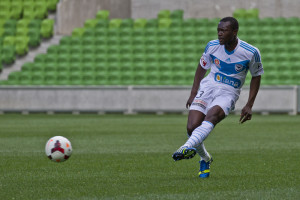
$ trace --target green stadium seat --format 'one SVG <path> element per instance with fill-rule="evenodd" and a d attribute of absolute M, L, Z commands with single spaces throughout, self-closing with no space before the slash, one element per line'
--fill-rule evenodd
<path fill-rule="evenodd" d="M 23 11 L 23 7 L 22 3 L 18 2 L 13 2 L 15 1 L 11 2 L 11 9 L 10 11 L 12 20 L 13 19 L 21 19 L 21 16 Z"/>
<path fill-rule="evenodd" d="M 31 30 L 29 29 L 28 33 L 29 39 L 29 43 L 28 43 L 30 47 L 36 47 L 40 45 L 40 39 L 41 41 L 40 37 L 40 33 L 36 31 L 33 31 L 31 28 Z"/>
<path fill-rule="evenodd" d="M 120 30 L 117 28 L 110 28 L 109 30 L 108 28 L 107 36 L 110 37 L 119 37 L 120 33 Z"/>
<path fill-rule="evenodd" d="M 50 71 L 49 72 L 45 72 L 44 75 L 44 85 L 57 85 L 57 76 L 56 72 Z"/>
<path fill-rule="evenodd" d="M 98 63 L 107 63 L 108 57 L 106 54 L 96 54 L 95 57 L 95 62 Z"/>
<path fill-rule="evenodd" d="M 120 27 L 122 23 L 122 19 L 111 19 L 109 22 L 109 28 L 119 28 Z"/>
<path fill-rule="evenodd" d="M 195 22 L 194 26 L 198 28 L 205 29 L 208 25 L 209 19 L 207 18 L 197 18 L 196 20 L 195 18 Z"/>
<path fill-rule="evenodd" d="M 84 26 L 86 28 L 92 28 L 96 27 L 96 25 L 98 22 L 98 20 L 96 19 L 89 19 L 85 21 Z"/>
<path fill-rule="evenodd" d="M 86 28 L 75 28 L 74 30 L 73 28 L 72 35 L 74 37 L 82 37 L 84 35 L 85 29 Z"/>
<path fill-rule="evenodd" d="M 60 0 L 47 0 L 47 9 L 50 11 L 56 11 L 56 6 L 59 1 Z"/>
<path fill-rule="evenodd" d="M 49 38 L 53 36 L 53 30 L 54 20 L 50 19 L 45 19 L 47 20 L 43 20 L 41 26 L 41 36 L 44 38 Z"/>
<path fill-rule="evenodd" d="M 34 58 L 34 62 L 39 64 L 43 64 L 46 63 L 46 59 L 47 55 L 45 54 L 39 54 Z"/>
<path fill-rule="evenodd" d="M 139 18 L 140 19 L 136 19 L 134 22 L 134 28 L 144 28 L 147 23 L 147 19 Z"/>
<path fill-rule="evenodd" d="M 44 64 L 33 63 L 33 66 L 32 64 L 31 69 L 32 73 L 44 73 L 45 69 Z"/>
<path fill-rule="evenodd" d="M 171 14 L 170 10 L 160 10 L 158 14 L 158 19 L 163 19 L 168 18 L 166 19 L 170 18 L 170 14 Z"/>
<path fill-rule="evenodd" d="M 6 84 L 11 85 L 18 85 L 19 83 L 19 77 L 21 73 L 20 71 L 16 71 L 11 73 L 10 73 L 8 77 L 8 83 Z"/>
<path fill-rule="evenodd" d="M 108 28 L 109 22 L 108 20 L 104 19 L 98 19 L 97 23 L 95 28 L 98 29 L 96 28 L 100 29 L 104 29 Z"/>
<path fill-rule="evenodd" d="M 28 28 L 17 28 L 16 32 L 16 36 L 27 36 L 28 34 Z"/>
<path fill-rule="evenodd" d="M 180 9 L 176 10 L 173 10 L 170 14 L 170 18 L 173 20 L 171 21 L 176 20 L 182 20 L 183 19 L 184 11 Z"/>
<path fill-rule="evenodd" d="M 120 38 L 117 36 L 110 36 L 112 37 L 108 37 L 107 41 L 106 41 L 108 46 L 118 46 L 120 43 Z"/>
<path fill-rule="evenodd" d="M 21 69 L 22 73 L 23 71 L 30 72 L 31 72 L 34 64 L 35 63 L 29 62 L 24 64 L 23 65 Z"/>
<path fill-rule="evenodd" d="M 43 19 L 47 17 L 48 15 L 47 4 L 44 2 L 37 1 L 39 2 L 35 2 L 35 7 L 34 5 L 35 9 L 35 18 L 38 19 Z"/>
<path fill-rule="evenodd" d="M 177 36 L 181 37 L 183 34 L 183 29 L 179 27 L 171 27 L 169 30 L 169 35 L 173 37 L 179 37 Z"/>
<path fill-rule="evenodd" d="M 42 73 L 38 73 L 36 72 L 32 74 L 31 77 L 31 84 L 34 85 L 40 85 L 38 86 L 44 85 L 44 74 Z"/>
<path fill-rule="evenodd" d="M 16 28 L 17 24 L 17 20 L 11 19 L 7 20 L 6 20 L 3 26 L 6 30 L 7 29 Z"/>
<path fill-rule="evenodd" d="M 120 26 L 122 29 L 127 28 L 133 28 L 134 20 L 132 19 L 123 19 L 121 25 Z"/>
<path fill-rule="evenodd" d="M 2 62 L 5 64 L 12 64 L 15 60 L 16 59 L 15 52 L 15 47 L 13 46 L 3 46 L 2 49 L 2 53 L 1 58 L 2 56 Z"/>
<path fill-rule="evenodd" d="M 236 9 L 233 13 L 233 17 L 239 20 L 241 18 L 246 18 L 246 9 L 240 8 L 242 9 Z"/>
<path fill-rule="evenodd" d="M 59 54 L 57 57 L 57 63 L 60 64 L 64 64 L 68 65 L 70 61 L 70 60 L 69 56 L 66 56 L 66 54 Z"/>
<path fill-rule="evenodd" d="M 28 26 L 28 28 L 36 30 L 39 30 L 41 27 L 41 23 L 43 22 L 39 19 L 32 19 L 30 20 L 26 19 L 24 20 L 29 21 Z"/>
<path fill-rule="evenodd" d="M 170 28 L 180 28 L 181 29 L 182 28 L 183 20 L 181 19 L 170 19 L 172 20 L 172 24 L 171 22 Z"/>
<path fill-rule="evenodd" d="M 158 19 L 148 19 L 146 24 L 145 27 L 146 28 L 157 28 L 158 26 Z"/>
<path fill-rule="evenodd" d="M 0 4 L 0 12 L 5 11 L 10 11 L 11 7 L 10 3 L 4 2 L 1 1 Z"/>
<path fill-rule="evenodd" d="M 24 8 L 23 15 L 23 19 L 26 19 L 31 20 L 36 18 L 36 12 L 35 14 L 34 9 L 32 6 L 32 9 L 27 9 L 29 8 L 25 9 Z"/>
<path fill-rule="evenodd" d="M 99 11 L 98 11 L 96 15 L 96 19 L 101 19 L 108 20 L 109 18 L 110 12 L 107 10 L 101 10 Z"/>
<path fill-rule="evenodd" d="M 24 37 L 20 36 L 21 37 L 16 37 L 15 43 L 16 47 L 16 54 L 20 56 L 22 56 L 26 54 L 27 54 L 28 50 L 29 37 L 25 36 Z"/>
<path fill-rule="evenodd" d="M 3 46 L 14 46 L 15 44 L 15 37 L 13 36 L 6 36 L 8 37 L 4 37 L 3 42 Z"/>
<path fill-rule="evenodd" d="M 69 75 L 69 73 L 59 73 L 61 74 L 57 74 L 55 78 L 54 84 L 51 85 L 71 85 L 73 84 L 70 79 L 72 78 Z M 76 80 L 74 80 L 78 77 L 72 77 L 73 80 L 72 80 L 74 83 L 74 85 Z"/>
<path fill-rule="evenodd" d="M 84 72 L 82 75 L 82 79 L 81 84 L 84 85 L 96 85 L 95 83 L 95 79 L 94 72 L 92 72 L 86 71 L 88 72 Z"/>
<path fill-rule="evenodd" d="M 168 18 L 162 18 L 164 19 L 160 19 L 158 22 L 158 27 L 161 28 L 169 28 L 171 26 L 172 22 L 172 20 Z"/>
<path fill-rule="evenodd" d="M 22 72 L 21 74 L 20 72 L 19 79 L 19 84 L 22 85 L 31 85 L 31 72 Z"/>
<path fill-rule="evenodd" d="M 90 46 L 95 44 L 95 41 L 93 36 L 85 36 L 87 37 L 83 37 L 82 41 L 82 45 L 86 46 Z"/>
<path fill-rule="evenodd" d="M 255 8 L 251 9 L 246 10 L 245 17 L 247 18 L 251 18 L 258 19 L 259 17 L 259 9 Z"/>
<path fill-rule="evenodd" d="M 84 35 L 82 36 L 87 37 L 95 37 L 95 29 L 93 28 L 85 28 L 84 33 Z"/>
<path fill-rule="evenodd" d="M 10 19 L 11 15 L 10 11 L 6 10 L 2 10 L 0 13 L 0 19 L 5 20 L 6 19 Z"/>
<path fill-rule="evenodd" d="M 183 28 L 194 28 L 196 23 L 196 19 L 194 18 L 188 18 L 190 19 L 185 19 L 182 24 Z"/>

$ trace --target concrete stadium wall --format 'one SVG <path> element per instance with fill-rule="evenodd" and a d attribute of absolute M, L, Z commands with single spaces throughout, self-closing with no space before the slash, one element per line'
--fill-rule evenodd
<path fill-rule="evenodd" d="M 0 112 L 63 112 L 96 112 L 100 113 L 111 112 L 131 113 L 148 112 L 153 112 L 157 113 L 164 112 L 178 112 L 182 113 L 187 112 L 185 105 L 190 93 L 190 87 L 144 87 L 140 86 L 118 87 L 32 87 L 6 87 L 2 86 L 0 89 Z M 271 87 L 263 86 L 260 90 L 253 108 L 254 112 L 264 113 L 269 112 L 275 112 L 296 114 L 299 109 L 299 90 L 298 86 L 285 86 Z M 240 111 L 246 103 L 248 98 L 249 88 L 245 87 L 242 92 L 239 100 L 236 105 L 236 113 Z"/>
<path fill-rule="evenodd" d="M 75 27 L 83 27 L 84 23 L 87 19 L 91 19 L 95 18 L 98 11 L 101 10 L 109 10 L 111 18 L 131 18 L 131 0 L 60 0 L 57 6 L 56 27 L 56 33 L 64 35 L 70 35 Z"/>
<path fill-rule="evenodd" d="M 199 18 L 203 17 L 208 18 L 231 16 L 234 10 L 238 8 L 258 8 L 260 11 L 260 17 L 300 17 L 300 5 L 299 0 L 266 0 L 262 1 L 258 0 L 209 0 L 211 1 L 205 0 L 61 0 L 57 9 L 57 26 L 56 30 L 58 34 L 68 35 L 71 34 L 72 30 L 77 27 L 82 27 L 86 20 L 95 17 L 98 10 L 105 9 L 110 10 L 111 18 L 156 18 L 159 11 L 163 9 L 175 10 L 176 9 L 184 9 L 184 18 Z"/>

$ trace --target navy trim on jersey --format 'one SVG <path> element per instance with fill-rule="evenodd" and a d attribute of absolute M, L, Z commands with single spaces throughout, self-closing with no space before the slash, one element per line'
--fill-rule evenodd
<path fill-rule="evenodd" d="M 249 51 L 254 54 L 255 60 L 255 62 L 261 62 L 261 60 L 260 56 L 258 52 L 255 48 L 248 44 L 244 42 L 241 42 L 240 45 L 241 47 Z"/>
<path fill-rule="evenodd" d="M 219 42 L 219 40 L 212 40 L 214 41 L 210 41 L 207 45 L 204 52 L 207 53 L 207 51 L 209 48 L 209 47 L 221 44 Z"/>

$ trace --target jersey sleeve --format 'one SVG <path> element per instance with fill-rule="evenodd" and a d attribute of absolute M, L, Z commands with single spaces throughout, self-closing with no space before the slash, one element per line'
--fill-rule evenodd
<path fill-rule="evenodd" d="M 258 49 L 256 49 L 253 54 L 253 56 L 249 64 L 249 70 L 252 76 L 255 77 L 263 74 L 264 72 L 263 66 L 261 61 L 261 57 L 260 53 Z"/>
<path fill-rule="evenodd" d="M 200 64 L 202 67 L 203 68 L 207 70 L 210 69 L 212 60 L 211 60 L 209 48 L 210 46 L 210 42 L 209 42 L 206 47 L 204 52 L 201 58 L 200 59 Z"/>

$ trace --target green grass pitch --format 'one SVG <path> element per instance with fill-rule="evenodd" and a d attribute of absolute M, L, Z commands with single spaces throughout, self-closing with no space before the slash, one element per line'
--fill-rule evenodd
<path fill-rule="evenodd" d="M 79 115 L 59 114 L 55 115 L 33 114 L 27 115 L 8 114 L 0 116 L 0 200 L 19 199 L 23 200 L 48 199 L 77 199 L 81 200 L 98 199 L 161 199 L 165 200 L 200 199 L 300 199 L 300 116 L 275 115 L 267 116 L 255 115 L 252 120 L 242 125 L 238 123 L 239 116 L 231 115 L 217 126 L 206 140 L 206 147 L 213 156 L 214 160 L 211 167 L 211 176 L 207 179 L 199 179 L 197 175 L 199 169 L 198 156 L 192 159 L 174 162 L 171 156 L 174 151 L 186 141 L 186 127 L 187 116 L 183 115 Z M 45 144 L 49 138 L 56 135 L 66 136 L 72 142 L 73 153 L 70 159 L 63 163 L 54 163 L 47 158 L 44 151 Z"/>

